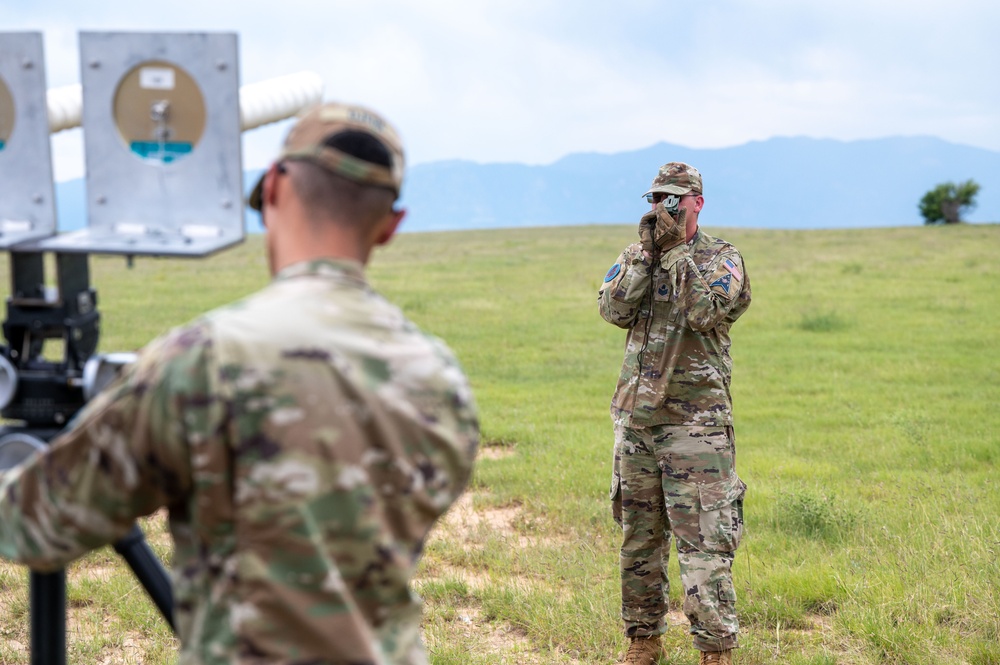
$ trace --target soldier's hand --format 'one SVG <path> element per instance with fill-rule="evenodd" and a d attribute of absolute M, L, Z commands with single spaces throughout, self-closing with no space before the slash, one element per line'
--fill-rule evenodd
<path fill-rule="evenodd" d="M 656 205 L 655 209 L 647 213 L 641 218 L 638 231 L 643 251 L 652 256 L 657 256 L 683 243 L 686 239 L 686 210 L 680 209 L 675 217 L 668 213 L 662 201 Z"/>
<path fill-rule="evenodd" d="M 638 233 L 643 252 L 647 257 L 651 258 L 656 251 L 654 240 L 655 223 L 656 223 L 655 213 L 651 211 L 642 216 L 638 229 Z"/>

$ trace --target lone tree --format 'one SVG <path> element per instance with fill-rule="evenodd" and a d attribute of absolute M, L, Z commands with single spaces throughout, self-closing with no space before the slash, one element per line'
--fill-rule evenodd
<path fill-rule="evenodd" d="M 918 207 L 927 224 L 945 223 L 952 224 L 961 222 L 961 216 L 974 209 L 976 205 L 975 198 L 981 187 L 973 179 L 958 184 L 947 182 L 939 185 L 925 194 Z"/>

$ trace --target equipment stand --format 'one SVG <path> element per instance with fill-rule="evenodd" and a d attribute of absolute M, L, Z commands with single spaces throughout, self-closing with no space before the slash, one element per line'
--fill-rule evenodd
<path fill-rule="evenodd" d="M 89 286 L 89 268 L 86 254 L 56 253 L 57 292 L 53 293 L 45 285 L 43 253 L 11 251 L 12 282 L 7 314 L 2 328 L 9 346 L 4 349 L 7 362 L 17 376 L 12 398 L 0 411 L 3 418 L 22 421 L 25 425 L 0 427 L 0 439 L 18 439 L 29 453 L 47 445 L 85 404 L 82 376 L 84 365 L 97 348 L 99 329 L 96 292 Z M 30 572 L 31 665 L 66 665 L 66 581 L 65 570 L 51 573 Z M 138 526 L 133 526 L 129 533 L 112 546 L 124 559 L 170 625 L 174 629 L 172 588 L 169 576 L 149 546 Z M 42 356 L 45 340 L 61 340 L 64 344 L 62 359 L 53 361 Z"/>

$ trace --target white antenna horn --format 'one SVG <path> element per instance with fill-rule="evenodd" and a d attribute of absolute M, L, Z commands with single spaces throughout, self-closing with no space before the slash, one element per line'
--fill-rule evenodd
<path fill-rule="evenodd" d="M 246 131 L 267 124 L 279 121 L 293 116 L 305 108 L 320 102 L 323 94 L 323 81 L 319 75 L 306 71 L 245 85 L 240 88 L 240 106 L 241 130 Z"/>
<path fill-rule="evenodd" d="M 239 90 L 241 130 L 245 131 L 292 117 L 305 108 L 321 101 L 323 93 L 323 81 L 319 75 L 307 70 L 242 86 Z M 49 132 L 54 133 L 80 126 L 82 115 L 82 85 L 76 84 L 47 90 Z"/>

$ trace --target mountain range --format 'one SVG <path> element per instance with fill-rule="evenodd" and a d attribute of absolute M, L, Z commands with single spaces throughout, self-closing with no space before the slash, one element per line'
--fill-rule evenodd
<path fill-rule="evenodd" d="M 573 153 L 551 164 L 485 163 L 455 160 L 424 163 L 409 168 L 401 202 L 409 211 L 403 230 L 419 231 L 636 222 L 649 207 L 641 197 L 662 163 L 681 160 L 697 167 L 703 174 L 706 204 L 700 221 L 707 226 L 798 229 L 917 225 L 923 222 L 916 207 L 923 194 L 941 182 L 973 179 L 981 185 L 977 207 L 967 216 L 969 221 L 1000 222 L 1000 152 L 951 143 L 932 137 L 903 137 L 850 141 L 801 138 L 772 138 L 729 148 L 695 149 L 661 142 L 644 149 L 611 154 Z M 85 217 L 84 181 L 76 180 L 56 184 L 61 230 L 80 228 Z M 250 232 L 260 231 L 259 215 L 248 210 L 247 227 Z M 249 191 L 259 175 L 260 171 L 246 171 L 244 182 Z"/>

